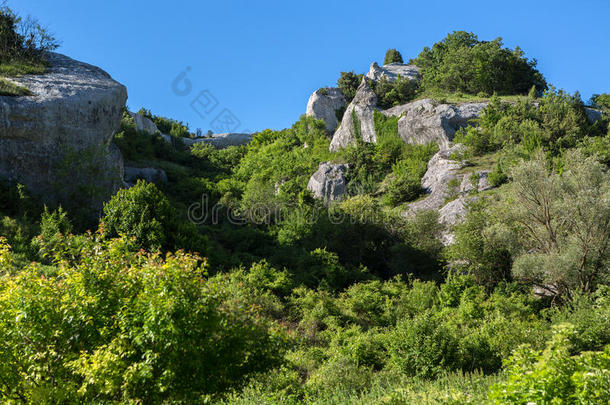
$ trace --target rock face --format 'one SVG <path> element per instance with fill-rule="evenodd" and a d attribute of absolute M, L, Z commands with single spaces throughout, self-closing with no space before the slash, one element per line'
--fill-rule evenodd
<path fill-rule="evenodd" d="M 358 88 L 354 98 L 347 108 L 345 112 L 341 123 L 334 135 L 330 145 L 330 150 L 334 152 L 355 142 L 355 137 L 358 136 L 365 142 L 376 142 L 377 139 L 374 126 L 373 113 L 377 105 L 377 96 L 368 84 L 368 80 L 365 76 Z"/>
<path fill-rule="evenodd" d="M 603 115 L 603 111 L 597 109 L 586 107 L 585 108 L 585 112 L 588 119 L 592 124 L 602 119 Z"/>
<path fill-rule="evenodd" d="M 326 125 L 326 129 L 329 134 L 333 134 L 339 123 L 336 112 L 346 107 L 346 101 L 341 91 L 337 88 L 328 88 L 317 89 L 310 97 L 307 106 L 306 115 L 323 120 Z"/>
<path fill-rule="evenodd" d="M 462 221 L 466 213 L 468 203 L 478 198 L 471 194 L 491 189 L 488 179 L 489 171 L 479 171 L 463 174 L 458 172 L 465 167 L 463 162 L 451 159 L 454 153 L 458 153 L 464 149 L 464 145 L 456 145 L 450 148 L 440 151 L 429 161 L 427 171 L 422 180 L 422 186 L 429 195 L 425 198 L 410 204 L 405 215 L 409 216 L 419 211 L 426 210 L 439 210 L 439 222 L 445 225 L 450 229 L 443 233 L 441 241 L 446 245 L 453 243 L 454 237 L 450 227 Z M 452 200 L 446 203 L 448 199 Z"/>
<path fill-rule="evenodd" d="M 150 183 L 164 183 L 168 181 L 167 176 L 164 170 L 160 169 L 152 168 L 147 168 L 127 167 L 127 165 L 124 169 L 124 179 L 126 183 L 130 186 L 134 185 L 138 180 L 144 180 Z"/>
<path fill-rule="evenodd" d="M 343 195 L 347 193 L 347 183 L 345 177 L 345 173 L 349 166 L 345 164 L 333 164 L 330 162 L 325 162 L 320 164 L 318 170 L 313 174 L 308 183 L 307 188 L 312 191 L 315 197 L 323 199 L 327 203 L 341 199 Z"/>
<path fill-rule="evenodd" d="M 385 76 L 389 82 L 395 81 L 399 76 L 402 78 L 406 78 L 419 81 L 420 77 L 419 69 L 417 66 L 398 63 L 390 63 L 381 67 L 375 62 L 371 64 L 370 69 L 366 76 L 369 79 L 377 81 Z"/>
<path fill-rule="evenodd" d="M 111 141 L 120 124 L 123 109 L 127 96 L 125 87 L 111 78 L 107 73 L 97 67 L 76 61 L 60 54 L 50 53 L 48 57 L 50 65 L 48 73 L 41 75 L 26 75 L 11 80 L 29 89 L 34 95 L 23 97 L 0 97 L 0 176 L 23 184 L 33 193 L 42 197 L 43 201 L 52 203 L 68 201 L 76 196 L 79 200 L 78 205 L 86 204 L 97 207 L 122 185 L 123 165 L 121 154 Z"/>
<path fill-rule="evenodd" d="M 456 105 L 438 104 L 430 99 L 423 99 L 388 109 L 382 112 L 388 116 L 400 116 L 398 123 L 398 134 L 406 143 L 421 144 L 432 142 L 437 142 L 441 150 L 449 148 L 450 143 L 458 129 L 466 126 L 481 115 L 488 103 L 464 103 Z"/>
<path fill-rule="evenodd" d="M 136 130 L 147 133 L 153 135 L 160 132 L 154 122 L 147 117 L 137 113 L 129 112 L 130 115 L 134 120 L 136 126 Z"/>

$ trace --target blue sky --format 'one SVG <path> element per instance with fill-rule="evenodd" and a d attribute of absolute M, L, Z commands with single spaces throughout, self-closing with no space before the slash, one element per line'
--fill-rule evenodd
<path fill-rule="evenodd" d="M 35 16 L 62 40 L 62 46 L 58 51 L 76 59 L 100 66 L 128 88 L 128 106 L 134 110 L 145 107 L 157 114 L 179 119 L 205 131 L 226 120 L 213 121 L 219 116 L 232 115 L 237 131 L 287 128 L 304 112 L 309 95 L 317 88 L 335 83 L 340 71 L 366 72 L 373 61 L 382 62 L 386 48 L 398 48 L 406 60 L 454 30 L 473 31 L 481 39 L 490 40 L 500 36 L 508 47 L 520 46 L 528 56 L 538 59 L 540 69 L 550 83 L 571 92 L 579 90 L 586 100 L 594 93 L 610 92 L 610 0 L 501 1 L 358 1 L 309 0 L 305 2 L 220 0 L 206 1 L 107 0 L 103 1 L 50 0 L 9 0 L 9 5 L 20 14 Z M 172 83 L 184 71 L 191 89 L 181 81 L 177 92 L 172 89 Z"/>

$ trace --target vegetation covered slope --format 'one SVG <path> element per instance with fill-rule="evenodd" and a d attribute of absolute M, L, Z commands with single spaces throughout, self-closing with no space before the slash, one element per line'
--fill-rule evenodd
<path fill-rule="evenodd" d="M 592 125 L 580 97 L 550 89 L 506 102 L 495 96 L 479 121 L 455 138 L 468 147 L 462 158 L 471 165 L 463 170 L 490 169 L 494 190 L 476 195 L 463 224 L 456 226 L 456 243 L 443 248 L 437 211 L 406 217 L 405 205 L 421 196 L 421 178 L 437 145 L 405 145 L 397 135 L 397 119 L 375 114 L 377 144 L 362 143 L 331 154 L 324 123 L 305 117 L 282 131 L 265 130 L 255 135 L 250 145 L 218 150 L 202 143 L 187 149 L 182 142 L 167 143 L 160 137 L 138 132 L 127 114 L 115 141 L 131 164 L 165 169 L 169 182 L 156 184 L 141 182 L 116 194 L 106 205 L 94 232 L 87 231 L 89 224 L 57 207 L 42 207 L 21 185 L 0 183 L 0 398 L 7 403 L 457 403 L 608 403 L 610 388 L 610 196 L 608 116 Z M 348 162 L 349 196 L 329 207 L 314 199 L 306 186 L 310 176 L 324 161 Z M 597 107 L 606 108 L 604 94 L 593 99 Z M 483 49 L 505 54 L 496 44 Z"/>

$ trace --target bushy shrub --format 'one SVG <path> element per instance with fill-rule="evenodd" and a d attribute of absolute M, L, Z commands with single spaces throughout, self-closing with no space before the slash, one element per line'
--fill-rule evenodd
<path fill-rule="evenodd" d="M 376 82 L 371 82 L 371 87 L 377 96 L 378 100 L 377 104 L 380 108 L 385 109 L 404 104 L 412 100 L 415 96 L 418 85 L 417 82 L 406 78 L 399 77 L 391 82 L 384 76 Z"/>
<path fill-rule="evenodd" d="M 352 70 L 352 72 L 341 72 L 340 77 L 337 82 L 337 86 L 341 91 L 345 98 L 348 104 L 352 101 L 356 94 L 358 88 L 361 82 L 363 75 L 359 74 L 355 74 Z"/>
<path fill-rule="evenodd" d="M 610 94 L 602 93 L 604 94 L 594 94 L 591 98 L 591 104 L 593 107 L 602 109 L 606 111 L 610 111 Z"/>
<path fill-rule="evenodd" d="M 458 342 L 453 332 L 430 311 L 426 311 L 411 319 L 406 319 L 398 323 L 395 328 L 388 336 L 388 350 L 390 357 L 389 364 L 408 375 L 429 378 L 434 377 L 443 372 L 458 368 Z"/>
<path fill-rule="evenodd" d="M 180 253 L 163 258 L 157 255 L 130 252 L 129 242 L 124 240 L 101 241 L 92 235 L 77 252 L 73 251 L 69 237 L 65 242 L 66 253 L 58 258 L 57 276 L 42 277 L 36 264 L 29 265 L 14 276 L 3 275 L 0 279 L 0 396 L 3 401 L 19 400 L 27 403 L 88 402 L 123 403 L 198 402 L 206 395 L 216 393 L 242 381 L 248 374 L 264 371 L 277 364 L 282 354 L 282 339 L 254 307 L 245 308 L 230 291 L 224 277 L 206 279 L 202 258 Z M 0 249 L 0 261 L 4 254 Z"/>
<path fill-rule="evenodd" d="M 152 250 L 170 247 L 176 228 L 175 213 L 166 197 L 157 188 L 154 184 L 139 180 L 136 185 L 128 189 L 121 190 L 104 205 L 102 223 L 103 233 L 109 237 L 123 235 L 129 238 L 135 238 L 135 243 L 142 248 Z"/>
<path fill-rule="evenodd" d="M 492 387 L 490 397 L 496 404 L 515 403 L 568 403 L 597 404 L 610 402 L 610 380 L 607 373 L 610 368 L 610 346 L 602 352 L 586 352 L 576 356 L 570 356 L 570 337 L 574 332 L 571 324 L 557 325 L 554 331 L 554 335 L 543 352 L 536 351 L 527 346 L 520 347 L 506 362 L 506 380 Z"/>
<path fill-rule="evenodd" d="M 430 48 L 426 47 L 412 62 L 421 68 L 423 77 L 422 85 L 424 89 L 429 91 L 438 90 L 449 92 L 461 92 L 469 94 L 475 94 L 482 92 L 489 94 L 527 94 L 533 85 L 540 92 L 546 89 L 546 83 L 543 77 L 536 69 L 536 61 L 525 58 L 522 50 L 518 46 L 513 50 L 503 47 L 501 37 L 491 41 L 479 41 L 476 35 L 462 31 L 454 31 L 441 41 L 436 43 Z"/>
<path fill-rule="evenodd" d="M 30 17 L 23 19 L 6 6 L 0 3 L 0 64 L 6 64 L 6 66 L 0 65 L 0 72 L 9 74 L 42 73 L 38 64 L 44 63 L 44 53 L 56 49 L 59 45 L 53 36 L 36 20 Z"/>
<path fill-rule="evenodd" d="M 402 56 L 398 50 L 394 49 L 388 49 L 386 52 L 384 60 L 384 65 L 392 63 L 404 63 Z"/>

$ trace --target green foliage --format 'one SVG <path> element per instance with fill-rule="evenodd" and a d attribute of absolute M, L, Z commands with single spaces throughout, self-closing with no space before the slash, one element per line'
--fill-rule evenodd
<path fill-rule="evenodd" d="M 9 8 L 0 4 L 0 74 L 4 74 L 13 76 L 22 74 L 43 73 L 45 69 L 45 61 L 44 56 L 45 52 L 54 50 L 58 47 L 58 43 L 52 35 L 36 20 L 29 17 L 24 19 L 17 15 Z"/>
<path fill-rule="evenodd" d="M 352 71 L 353 72 L 341 72 L 340 77 L 337 82 L 337 86 L 341 91 L 345 98 L 348 105 L 352 101 L 356 94 L 356 92 L 362 80 L 363 74 L 356 74 Z"/>
<path fill-rule="evenodd" d="M 136 185 L 128 189 L 121 190 L 104 205 L 104 215 L 102 219 L 102 228 L 105 235 L 112 237 L 122 235 L 135 239 L 136 245 L 145 249 L 154 250 L 171 246 L 171 241 L 174 237 L 173 233 L 176 229 L 175 218 L 175 213 L 166 197 L 157 188 L 154 184 L 140 180 Z"/>
<path fill-rule="evenodd" d="M 195 137 L 189 130 L 188 125 L 183 124 L 182 122 L 152 114 L 150 110 L 142 108 L 137 113 L 150 119 L 156 125 L 158 129 L 161 133 L 170 135 L 178 139 L 183 137 L 190 138 Z"/>
<path fill-rule="evenodd" d="M 610 94 L 602 93 L 604 94 L 594 94 L 591 98 L 591 103 L 592 107 L 602 109 L 606 111 L 606 112 L 610 111 Z"/>
<path fill-rule="evenodd" d="M 441 41 L 436 43 L 430 48 L 426 47 L 412 62 L 421 68 L 423 77 L 422 86 L 425 91 L 433 91 L 462 92 L 470 94 L 477 94 L 481 92 L 488 94 L 526 94 L 534 85 L 539 93 L 546 89 L 546 83 L 543 77 L 536 69 L 536 61 L 525 58 L 522 50 L 518 46 L 513 50 L 504 47 L 500 38 L 490 41 L 479 41 L 476 35 L 462 31 L 454 31 Z"/>
<path fill-rule="evenodd" d="M 0 96 L 27 96 L 32 94 L 30 90 L 22 86 L 20 86 L 12 82 L 2 78 L 0 78 Z"/>
<path fill-rule="evenodd" d="M 370 83 L 378 98 L 378 106 L 383 109 L 389 108 L 409 102 L 415 97 L 418 85 L 416 81 L 411 80 L 408 78 L 403 78 L 399 76 L 396 80 L 390 82 L 384 75 L 379 81 Z"/>
<path fill-rule="evenodd" d="M 402 56 L 398 50 L 394 49 L 388 49 L 386 52 L 384 60 L 384 65 L 392 63 L 404 63 Z"/>
<path fill-rule="evenodd" d="M 608 403 L 610 399 L 610 378 L 608 374 L 610 367 L 610 346 L 602 352 L 586 352 L 576 356 L 569 356 L 570 346 L 569 340 L 574 331 L 570 323 L 555 327 L 553 338 L 549 341 L 545 350 L 541 352 L 534 350 L 527 346 L 520 347 L 506 362 L 507 374 L 507 380 L 492 387 L 490 397 L 496 404 L 515 403 L 567 403 L 594 404 Z"/>
<path fill-rule="evenodd" d="M 64 243 L 65 254 L 57 255 L 57 276 L 44 277 L 36 264 L 29 265 L 13 276 L 3 275 L 0 280 L 0 376 L 0 395 L 3 401 L 22 401 L 27 403 L 90 402 L 121 403 L 200 402 L 208 395 L 225 389 L 252 373 L 266 370 L 278 363 L 282 352 L 282 337 L 270 329 L 271 325 L 255 307 L 244 308 L 238 298 L 239 287 L 223 277 L 206 278 L 201 258 L 181 253 L 165 257 L 131 252 L 130 244 L 123 240 L 104 241 L 90 235 L 76 256 L 70 237 Z M 6 262 L 6 251 L 1 247 L 0 259 Z"/>
<path fill-rule="evenodd" d="M 567 152 L 561 174 L 547 171 L 547 160 L 540 153 L 531 161 L 522 163 L 512 171 L 512 192 L 509 198 L 510 214 L 517 225 L 517 234 L 522 237 L 522 251 L 533 252 L 521 254 L 514 260 L 513 273 L 541 285 L 549 286 L 559 294 L 580 290 L 588 292 L 593 291 L 597 283 L 606 283 L 610 275 L 607 266 L 610 253 L 610 236 L 607 229 L 610 224 L 610 207 L 607 202 L 610 197 L 610 182 L 606 168 L 592 158 L 586 158 L 576 151 Z"/>
<path fill-rule="evenodd" d="M 520 154 L 524 156 L 532 156 L 541 148 L 555 155 L 559 154 L 562 149 L 575 147 L 582 143 L 587 141 L 587 136 L 600 135 L 599 129 L 591 125 L 587 119 L 582 102 L 577 94 L 572 96 L 562 91 L 551 90 L 545 92 L 542 97 L 535 100 L 531 98 L 521 98 L 513 103 L 504 103 L 497 97 L 493 97 L 483 114 L 478 120 L 476 127 L 469 127 L 458 131 L 454 141 L 468 146 L 471 153 L 475 155 L 480 155 L 501 149 L 508 149 L 518 144 Z"/>
<path fill-rule="evenodd" d="M 434 377 L 444 370 L 453 368 L 458 354 L 458 344 L 453 333 L 439 319 L 429 312 L 425 312 L 416 317 L 397 324 L 396 328 L 388 338 L 389 344 L 390 364 L 408 375 L 413 376 L 417 375 L 426 378 Z"/>

